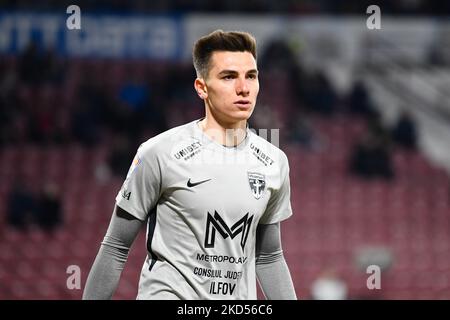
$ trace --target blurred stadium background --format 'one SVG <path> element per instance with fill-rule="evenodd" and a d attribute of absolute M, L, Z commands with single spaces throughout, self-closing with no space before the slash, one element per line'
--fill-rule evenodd
<path fill-rule="evenodd" d="M 335 298 L 356 299 L 450 299 L 450 31 L 448 2 L 416 0 L 366 2 L 362 1 L 182 1 L 74 1 L 1 1 L 0 11 L 0 299 L 80 299 L 83 291 L 67 289 L 67 268 L 72 264 L 80 267 L 82 288 L 108 225 L 115 198 L 139 143 L 164 130 L 200 117 L 204 107 L 193 91 L 194 72 L 190 58 L 193 40 L 217 28 L 249 31 L 258 38 L 261 91 L 251 124 L 253 128 L 280 129 L 280 146 L 290 158 L 293 216 L 283 226 L 284 249 L 299 298 L 316 299 L 318 279 L 340 283 Z M 135 299 L 140 269 L 145 255 L 144 229 L 133 246 L 114 299 Z M 66 8 L 70 3 L 81 7 L 81 30 L 68 30 Z M 371 3 L 381 7 L 381 30 L 368 30 L 366 9 Z M 367 288 L 367 265 L 378 265 L 381 269 L 381 289 Z"/>

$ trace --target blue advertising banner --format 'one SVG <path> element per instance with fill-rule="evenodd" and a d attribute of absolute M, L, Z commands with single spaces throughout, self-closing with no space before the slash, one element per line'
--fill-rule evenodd
<path fill-rule="evenodd" d="M 0 12 L 0 54 L 16 54 L 22 52 L 32 40 L 40 47 L 52 47 L 57 53 L 68 56 L 87 57 L 132 58 L 144 58 L 173 60 L 180 58 L 184 39 L 181 16 L 129 15 L 103 14 L 81 14 L 80 29 L 70 30 L 65 23 L 71 15 L 64 13 L 59 14 L 51 13 Z"/>

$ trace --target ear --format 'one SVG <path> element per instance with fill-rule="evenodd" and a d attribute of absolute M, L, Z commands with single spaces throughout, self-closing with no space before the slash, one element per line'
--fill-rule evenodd
<path fill-rule="evenodd" d="M 208 96 L 206 84 L 203 78 L 196 78 L 196 79 L 194 82 L 194 87 L 197 93 L 202 100 L 206 99 Z"/>

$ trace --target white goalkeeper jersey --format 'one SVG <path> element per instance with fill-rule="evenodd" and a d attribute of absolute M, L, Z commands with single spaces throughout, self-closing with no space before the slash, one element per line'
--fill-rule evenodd
<path fill-rule="evenodd" d="M 226 147 L 214 141 L 198 127 L 198 119 L 187 124 L 171 129 L 148 140 L 140 146 L 121 189 L 116 198 L 117 205 L 140 220 L 147 220 L 147 256 L 141 272 L 137 299 L 256 299 L 255 250 L 256 229 L 258 224 L 270 224 L 282 221 L 292 215 L 290 199 L 289 167 L 287 158 L 283 151 L 248 129 L 246 137 L 237 147 Z"/>

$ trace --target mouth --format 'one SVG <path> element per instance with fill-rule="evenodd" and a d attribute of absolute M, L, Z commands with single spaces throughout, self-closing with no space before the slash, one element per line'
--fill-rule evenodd
<path fill-rule="evenodd" d="M 237 100 L 239 101 L 235 101 L 234 104 L 235 105 L 241 109 L 249 109 L 251 106 L 251 102 L 248 100 Z"/>

